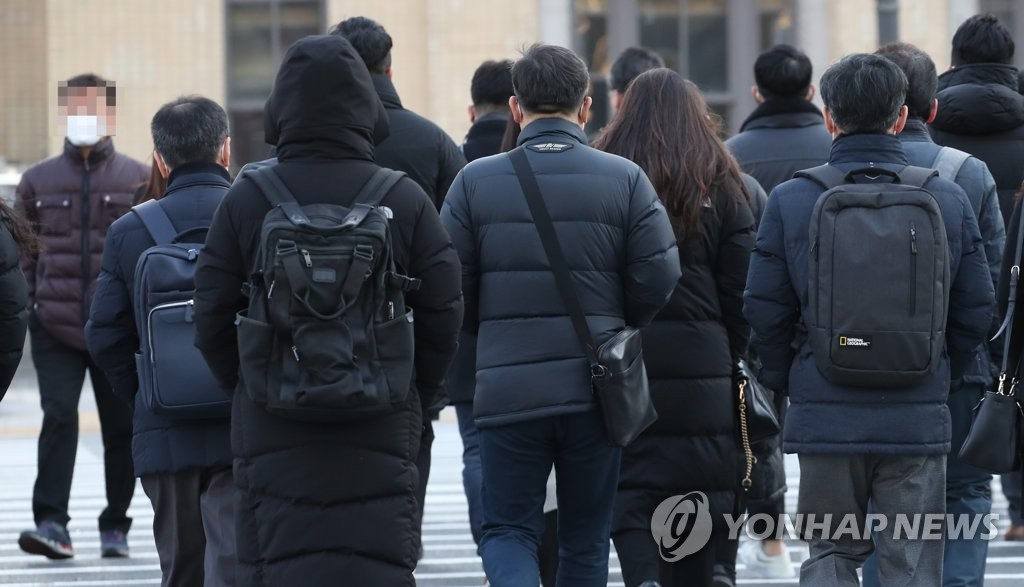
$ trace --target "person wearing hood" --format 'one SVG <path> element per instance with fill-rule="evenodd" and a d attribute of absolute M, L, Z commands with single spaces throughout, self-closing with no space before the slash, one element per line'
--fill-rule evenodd
<path fill-rule="evenodd" d="M 83 74 L 62 82 L 58 88 L 58 103 L 62 124 L 67 130 L 62 153 L 28 168 L 16 190 L 15 210 L 30 223 L 40 239 L 40 249 L 22 257 L 22 267 L 28 282 L 29 331 L 32 339 L 32 359 L 36 367 L 43 417 L 38 448 L 38 472 L 31 502 L 36 528 L 20 533 L 19 544 L 23 551 L 56 559 L 73 557 L 72 543 L 67 531 L 69 499 L 78 442 L 78 406 L 85 374 L 90 376 L 102 429 L 107 505 L 99 518 L 102 555 L 118 557 L 128 555 L 126 536 L 132 521 L 126 515 L 135 487 L 131 453 L 131 409 L 113 394 L 111 385 L 87 351 L 84 332 L 99 270 L 104 241 L 110 225 L 130 208 L 135 187 L 149 177 L 149 167 L 115 151 L 112 139 L 116 97 L 114 85 L 93 74 Z"/>
<path fill-rule="evenodd" d="M 235 480 L 241 494 L 236 508 L 237 582 L 245 586 L 336 585 L 343 578 L 366 587 L 412 586 L 419 545 L 415 491 L 421 420 L 420 395 L 429 401 L 438 391 L 453 357 L 462 316 L 460 265 L 455 251 L 430 199 L 414 181 L 403 177 L 380 202 L 392 211 L 391 235 L 396 265 L 423 284 L 417 291 L 407 293 L 405 302 L 415 310 L 414 380 L 406 403 L 381 417 L 338 425 L 280 418 L 252 401 L 239 384 L 235 314 L 249 305 L 241 292 L 256 258 L 263 219 L 271 207 L 252 180 L 245 175 L 233 184 L 215 215 L 197 268 L 195 304 L 196 343 L 223 388 L 234 397 L 231 425 Z M 323 203 L 347 207 L 379 167 L 374 161 L 374 144 L 384 138 L 386 115 L 364 63 L 348 41 L 335 35 L 303 37 L 287 50 L 265 109 L 267 142 L 277 147 L 276 173 L 300 205 Z"/>
<path fill-rule="evenodd" d="M 929 130 L 936 143 L 965 151 L 984 162 L 996 181 L 1003 220 L 1007 226 L 1014 205 L 1013 196 L 1024 180 L 1024 96 L 1018 92 L 1018 70 L 1013 65 L 1015 44 L 1009 31 L 996 17 L 987 14 L 970 16 L 957 30 L 952 40 L 951 69 L 938 77 L 938 110 Z"/>

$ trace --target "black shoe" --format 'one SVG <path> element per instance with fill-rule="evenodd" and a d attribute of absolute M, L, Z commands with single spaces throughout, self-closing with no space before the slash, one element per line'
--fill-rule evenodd
<path fill-rule="evenodd" d="M 71 558 L 74 556 L 72 544 L 66 527 L 52 521 L 44 521 L 34 530 L 28 530 L 21 533 L 18 542 L 20 548 L 26 553 L 45 556 L 50 559 L 58 560 Z"/>
<path fill-rule="evenodd" d="M 101 543 L 101 556 L 104 558 L 127 558 L 129 555 L 129 549 L 126 534 L 118 530 L 100 531 Z"/>

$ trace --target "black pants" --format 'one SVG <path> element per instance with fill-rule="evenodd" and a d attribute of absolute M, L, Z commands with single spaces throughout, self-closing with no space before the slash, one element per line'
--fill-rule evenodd
<path fill-rule="evenodd" d="M 713 568 L 716 561 L 715 540 L 697 552 L 673 563 L 667 563 L 660 556 L 659 549 L 650 532 L 645 530 L 627 530 L 613 534 L 613 539 L 619 558 L 622 574 L 626 587 L 635 587 L 645 581 L 652 580 L 659 581 L 662 587 L 711 587 L 713 578 Z"/>
<path fill-rule="evenodd" d="M 88 370 L 95 393 L 103 440 L 107 506 L 99 516 L 100 531 L 111 530 L 129 531 L 131 519 L 126 516 L 135 487 L 131 450 L 132 430 L 132 415 L 130 406 L 114 395 L 107 380 L 87 352 L 68 347 L 50 335 L 34 317 L 30 323 L 33 362 L 36 368 L 44 417 L 38 445 L 38 473 L 33 494 L 33 510 L 35 522 L 54 521 L 65 526 L 69 523 L 68 505 L 77 450 L 79 433 L 78 406 L 85 375 Z"/>
<path fill-rule="evenodd" d="M 422 527 L 426 492 L 429 478 L 431 463 L 431 451 L 434 438 L 434 434 L 431 416 L 426 411 L 424 413 L 420 447 L 416 460 L 416 464 L 419 474 L 416 490 L 416 497 L 418 505 L 418 512 L 417 529 L 419 536 L 421 553 L 422 551 Z"/>

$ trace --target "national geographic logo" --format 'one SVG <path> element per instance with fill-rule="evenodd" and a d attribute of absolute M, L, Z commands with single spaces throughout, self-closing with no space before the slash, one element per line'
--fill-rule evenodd
<path fill-rule="evenodd" d="M 869 337 L 839 336 L 839 346 L 845 348 L 871 349 L 872 344 L 871 337 Z"/>

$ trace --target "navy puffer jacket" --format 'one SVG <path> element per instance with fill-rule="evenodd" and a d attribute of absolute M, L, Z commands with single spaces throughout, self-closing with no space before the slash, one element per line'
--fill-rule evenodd
<path fill-rule="evenodd" d="M 474 414 L 480 427 L 590 410 L 594 404 L 586 359 L 558 290 L 536 228 L 508 156 L 501 154 L 472 161 L 456 178 L 442 211 L 442 218 L 463 262 L 464 328 L 478 333 Z M 646 326 L 666 303 L 681 275 L 675 238 L 667 215 L 645 173 L 631 161 L 587 147 L 583 129 L 563 119 L 542 119 L 529 124 L 520 136 L 574 278 L 583 310 L 599 345 L 624 326 Z"/>

